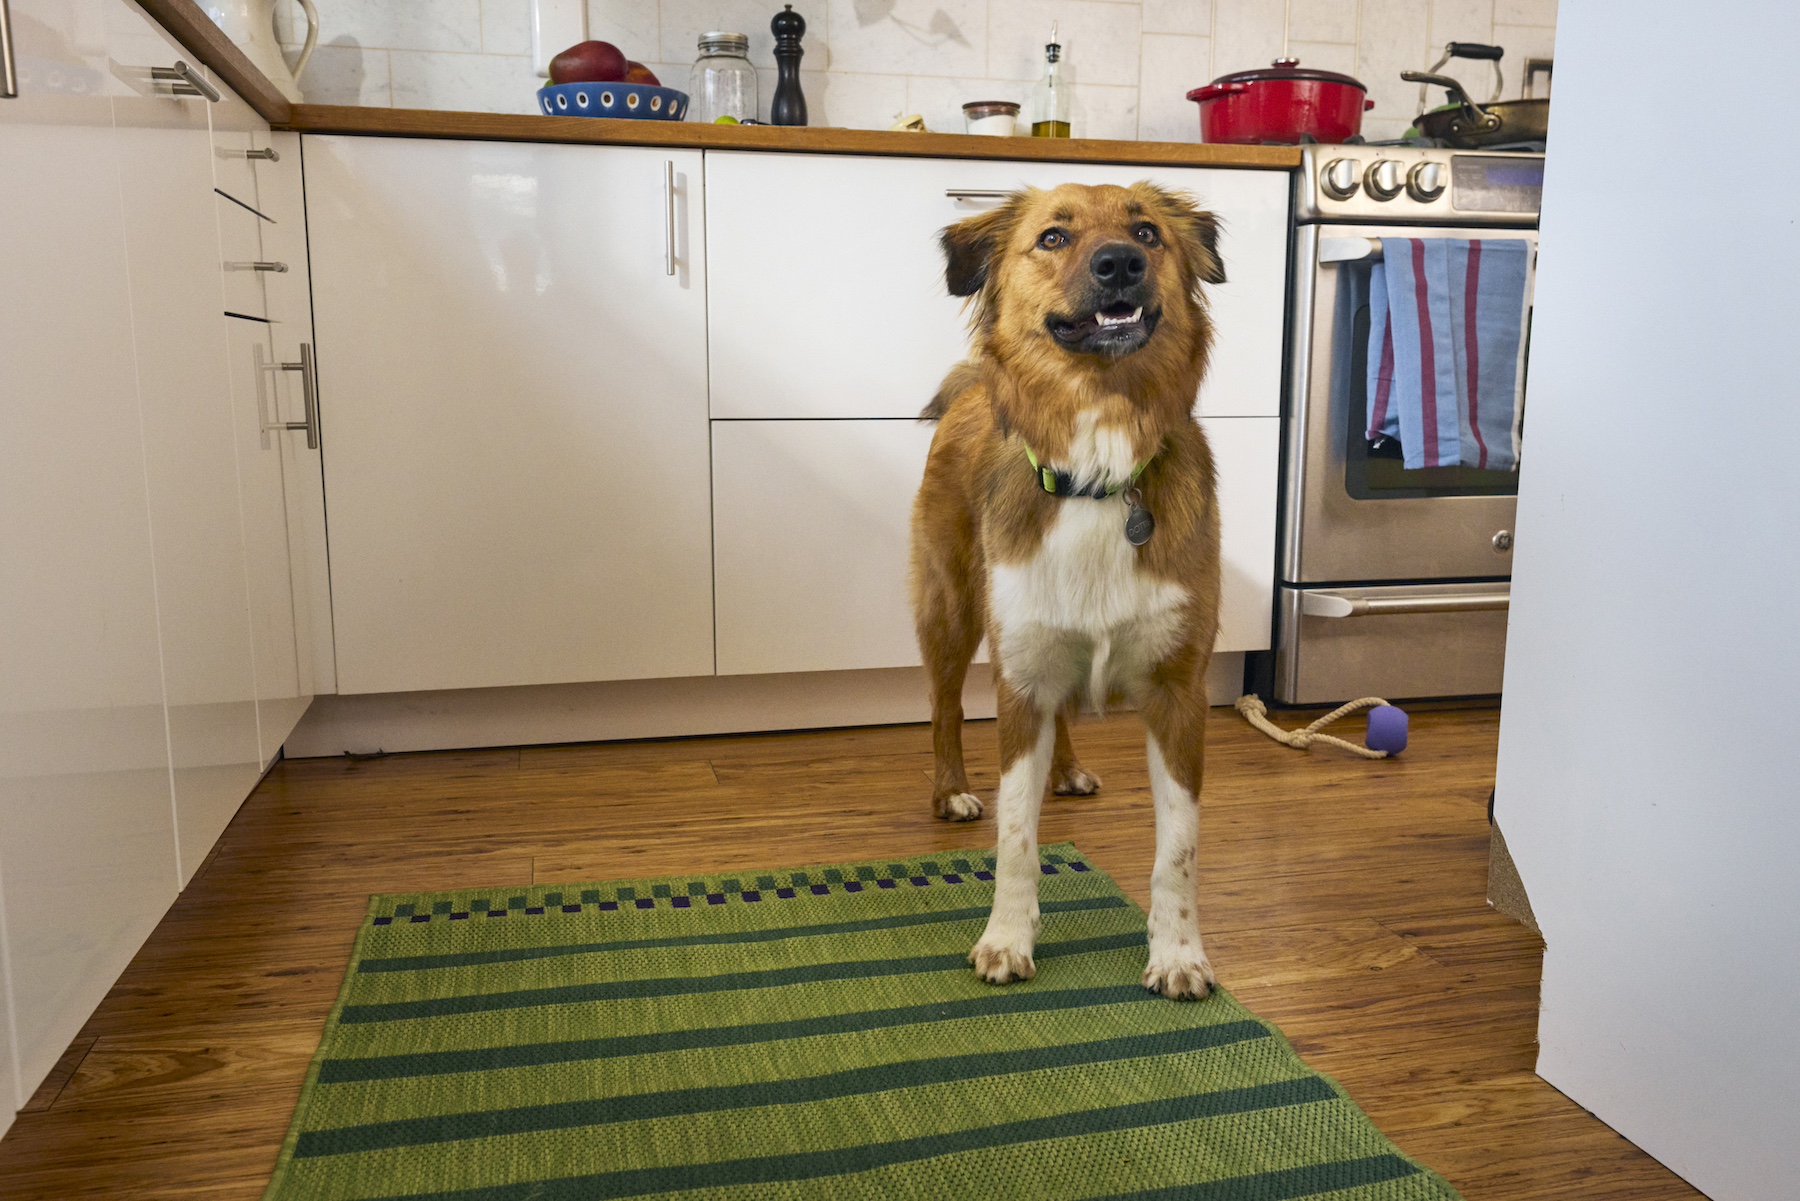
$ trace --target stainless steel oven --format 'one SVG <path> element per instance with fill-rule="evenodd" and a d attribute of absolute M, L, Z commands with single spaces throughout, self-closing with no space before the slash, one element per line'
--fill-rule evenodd
<path fill-rule="evenodd" d="M 1518 472 L 1461 467 L 1406 468 L 1390 440 L 1367 437 L 1368 272 L 1386 238 L 1516 239 L 1530 243 L 1516 387 L 1523 388 L 1542 173 L 1542 154 L 1388 146 L 1308 146 L 1297 182 L 1293 288 L 1273 691 L 1281 703 L 1323 703 L 1374 694 L 1391 698 L 1485 694 L 1500 691 Z M 1523 394 L 1512 397 L 1522 421 Z"/>

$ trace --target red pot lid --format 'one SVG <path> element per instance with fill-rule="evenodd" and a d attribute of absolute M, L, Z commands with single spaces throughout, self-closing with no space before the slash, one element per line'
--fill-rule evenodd
<path fill-rule="evenodd" d="M 1233 82 L 1254 82 L 1274 80 L 1300 80 L 1326 82 L 1348 85 L 1366 93 L 1366 86 L 1351 76 L 1331 71 L 1301 68 L 1296 58 L 1283 58 L 1275 60 L 1271 67 L 1237 72 L 1223 75 L 1212 81 L 1214 85 Z"/>

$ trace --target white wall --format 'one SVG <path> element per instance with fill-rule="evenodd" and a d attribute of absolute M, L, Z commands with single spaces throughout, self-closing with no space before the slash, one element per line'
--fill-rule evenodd
<path fill-rule="evenodd" d="M 802 77 L 812 124 L 886 129 L 898 112 L 921 112 L 933 130 L 961 132 L 960 104 L 973 99 L 1028 99 L 1051 22 L 1058 20 L 1076 90 L 1076 136 L 1197 142 L 1197 110 L 1184 93 L 1224 73 L 1269 65 L 1285 45 L 1304 65 L 1353 74 L 1369 86 L 1378 106 L 1364 120 L 1370 138 L 1398 137 L 1417 110 L 1417 87 L 1400 82 L 1399 71 L 1430 66 L 1447 40 L 1498 42 L 1506 49 L 1507 95 L 1517 95 L 1524 59 L 1551 54 L 1558 0 L 795 0 L 808 23 Z M 308 100 L 320 103 L 535 113 L 528 0 L 319 0 L 321 43 L 301 83 Z M 685 88 L 699 31 L 724 28 L 750 34 L 765 113 L 775 85 L 769 17 L 781 7 L 777 0 L 587 0 L 591 35 L 617 44 L 671 86 Z M 281 0 L 277 20 L 291 62 L 304 32 L 295 0 Z M 1486 97 L 1492 81 L 1487 64 L 1463 63 L 1453 71 Z M 1644 77 L 1632 72 L 1618 86 L 1635 90 Z"/>
<path fill-rule="evenodd" d="M 1745 60 L 1745 46 L 1788 46 L 1800 37 L 1800 9 L 1782 0 L 1721 0 L 1699 22 L 1681 0 L 1572 0 L 1557 31 L 1560 75 L 1545 194 L 1500 750 L 1497 814 L 1546 937 L 1539 1072 L 1717 1201 L 1786 1201 L 1800 1194 L 1800 721 L 1800 553 L 1800 396 L 1794 375 L 1800 247 L 1800 169 L 1791 155 L 1792 76 Z M 1623 96 L 1650 100 L 1651 126 L 1627 133 L 1619 124 Z"/>

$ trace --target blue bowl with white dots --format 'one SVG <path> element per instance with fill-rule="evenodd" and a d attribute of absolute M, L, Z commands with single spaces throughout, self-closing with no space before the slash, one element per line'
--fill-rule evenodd
<path fill-rule="evenodd" d="M 681 120 L 686 114 L 690 97 L 685 93 L 668 87 L 622 82 L 582 82 L 543 86 L 537 93 L 542 113 L 554 116 L 577 116 L 653 120 Z"/>

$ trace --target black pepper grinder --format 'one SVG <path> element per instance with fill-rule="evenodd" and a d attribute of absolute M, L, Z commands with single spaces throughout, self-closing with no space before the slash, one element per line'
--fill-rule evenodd
<path fill-rule="evenodd" d="M 771 106 L 771 123 L 776 125 L 805 126 L 808 122 L 807 108 L 799 77 L 799 63 L 804 52 L 800 43 L 806 27 L 803 15 L 794 12 L 789 3 L 771 20 L 771 30 L 775 37 L 774 53 L 778 68 L 778 79 Z"/>

